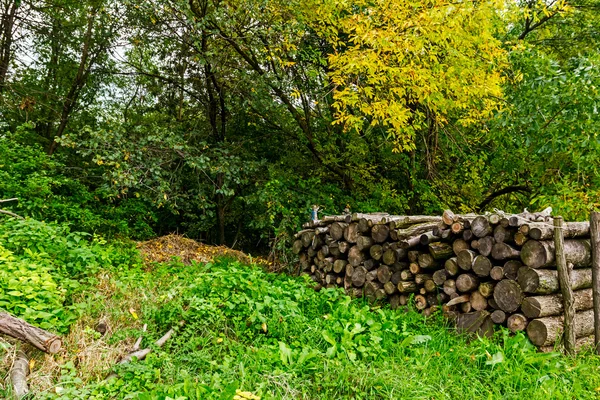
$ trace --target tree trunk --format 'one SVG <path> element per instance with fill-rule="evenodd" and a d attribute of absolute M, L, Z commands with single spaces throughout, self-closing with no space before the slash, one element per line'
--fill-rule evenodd
<path fill-rule="evenodd" d="M 62 343 L 61 338 L 44 330 L 31 325 L 26 322 L 7 313 L 0 312 L 0 333 L 10 336 L 32 345 L 42 351 L 52 354 L 56 353 L 61 349 Z"/>
<path fill-rule="evenodd" d="M 550 294 L 559 292 L 560 289 L 558 277 L 558 272 L 554 270 L 534 269 L 527 267 L 521 267 L 518 271 L 518 275 L 517 279 L 523 291 L 527 293 L 540 294 Z M 591 269 L 580 269 L 578 270 L 573 270 L 570 275 L 571 287 L 574 290 L 590 288 L 592 285 L 592 273 Z"/>
<path fill-rule="evenodd" d="M 522 312 L 529 318 L 540 318 L 550 316 L 554 316 L 563 315 L 563 301 L 562 294 L 551 294 L 553 295 L 536 296 L 526 297 L 521 306 Z M 585 289 L 573 292 L 574 306 L 576 311 L 585 311 L 593 308 L 593 300 L 592 289 Z"/>
<path fill-rule="evenodd" d="M 532 320 L 527 327 L 527 334 L 532 343 L 537 346 L 546 346 L 553 345 L 557 340 L 561 338 L 563 330 L 563 316 L 551 316 Z M 594 331 L 593 310 L 587 310 L 575 314 L 574 328 L 576 338 L 579 338 L 591 335 Z"/>
<path fill-rule="evenodd" d="M 543 241 L 529 240 L 523 246 L 521 252 L 521 258 L 524 264 L 531 268 L 540 268 L 553 265 L 555 264 L 555 246 L 553 241 Z M 564 251 L 566 262 L 571 263 L 576 267 L 586 267 L 591 265 L 591 249 L 589 240 L 564 240 Z"/>
<path fill-rule="evenodd" d="M 519 308 L 523 300 L 523 293 L 518 283 L 512 280 L 504 279 L 497 283 L 495 288 L 493 297 L 496 303 L 503 312 L 512 313 Z"/>
<path fill-rule="evenodd" d="M 563 225 L 563 238 L 573 238 L 588 237 L 590 233 L 590 227 L 589 222 L 565 222 Z M 547 223 L 528 223 L 529 231 L 529 238 L 536 240 L 542 240 L 553 239 L 554 235 L 554 230 L 553 226 Z"/>

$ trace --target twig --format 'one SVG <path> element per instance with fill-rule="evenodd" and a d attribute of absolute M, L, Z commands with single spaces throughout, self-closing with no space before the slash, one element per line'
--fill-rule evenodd
<path fill-rule="evenodd" d="M 141 344 L 142 338 L 143 340 L 143 335 L 140 335 L 136 342 L 135 343 L 132 348 L 132 352 L 139 350 Z M 146 332 L 147 328 L 147 324 L 144 324 L 143 327 L 142 331 L 145 332 Z"/>
<path fill-rule="evenodd" d="M 18 201 L 18 198 L 11 198 L 9 199 L 0 199 L 0 203 L 8 202 L 13 201 Z"/>
<path fill-rule="evenodd" d="M 0 209 L 0 214 L 4 214 L 20 219 L 24 219 L 24 218 L 16 214 L 9 211 L 4 210 Z"/>

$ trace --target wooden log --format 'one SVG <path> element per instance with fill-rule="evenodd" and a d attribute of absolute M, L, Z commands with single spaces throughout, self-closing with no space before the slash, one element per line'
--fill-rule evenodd
<path fill-rule="evenodd" d="M 409 270 L 404 270 L 400 272 L 400 276 L 401 280 L 405 281 L 414 280 L 414 274 Z"/>
<path fill-rule="evenodd" d="M 388 266 L 384 265 L 382 265 L 377 268 L 377 278 L 380 283 L 383 284 L 387 283 L 391 278 L 392 274 L 391 270 Z"/>
<path fill-rule="evenodd" d="M 557 293 L 560 289 L 557 270 L 534 269 L 527 267 L 521 267 L 518 271 L 517 280 L 524 292 L 536 294 L 548 294 Z M 583 289 L 592 287 L 592 269 L 578 269 L 571 272 L 570 276 L 571 288 L 575 290 Z"/>
<path fill-rule="evenodd" d="M 458 296 L 453 299 L 449 301 L 448 301 L 446 305 L 449 307 L 457 305 L 464 303 L 469 302 L 470 298 L 470 294 L 465 294 Z"/>
<path fill-rule="evenodd" d="M 347 253 L 351 246 L 348 242 L 343 241 L 338 243 L 338 247 L 339 251 L 343 254 Z"/>
<path fill-rule="evenodd" d="M 398 256 L 398 250 L 390 249 L 388 249 L 383 253 L 382 260 L 384 264 L 388 265 L 392 265 L 398 261 L 400 260 Z"/>
<path fill-rule="evenodd" d="M 367 270 L 364 266 L 357 266 L 354 270 L 352 276 L 352 284 L 356 287 L 362 287 L 364 284 L 366 280 Z"/>
<path fill-rule="evenodd" d="M 479 239 L 478 242 L 479 245 L 478 250 L 480 254 L 486 256 L 486 257 L 490 256 L 491 253 L 495 242 L 494 243 L 494 238 L 491 236 L 486 236 L 484 237 Z"/>
<path fill-rule="evenodd" d="M 526 297 L 523 301 L 521 308 L 523 314 L 529 318 L 539 318 L 549 316 L 554 316 L 563 315 L 564 308 L 563 303 L 562 294 L 551 294 L 553 295 L 534 296 Z M 574 307 L 576 311 L 585 311 L 593 308 L 593 298 L 592 289 L 582 289 L 573 293 Z"/>
<path fill-rule="evenodd" d="M 10 378 L 12 385 L 14 397 L 17 399 L 21 399 L 26 396 L 29 392 L 29 388 L 27 382 L 27 377 L 30 371 L 29 366 L 29 360 L 26 353 L 20 349 L 17 353 L 10 370 Z"/>
<path fill-rule="evenodd" d="M 364 260 L 365 259 L 364 255 L 357 246 L 352 246 L 348 252 L 348 260 L 349 264 L 355 267 L 359 266 Z"/>
<path fill-rule="evenodd" d="M 317 258 L 320 260 L 324 260 L 329 254 L 329 246 L 325 245 L 323 245 L 317 252 Z"/>
<path fill-rule="evenodd" d="M 502 227 L 507 228 L 510 226 L 510 223 L 508 218 L 506 217 L 502 217 L 499 223 Z"/>
<path fill-rule="evenodd" d="M 419 255 L 418 259 L 418 263 L 419 265 L 422 269 L 426 269 L 437 268 L 439 264 L 438 263 L 434 258 L 432 255 L 425 253 Z"/>
<path fill-rule="evenodd" d="M 472 309 L 476 311 L 480 311 L 484 310 L 488 308 L 488 303 L 486 297 L 485 297 L 478 291 L 473 291 L 470 296 L 470 302 Z"/>
<path fill-rule="evenodd" d="M 414 225 L 404 229 L 397 229 L 396 232 L 398 240 L 403 240 L 424 234 L 428 233 L 433 234 L 433 229 L 437 228 L 439 223 L 435 222 L 436 223 L 425 223 Z"/>
<path fill-rule="evenodd" d="M 469 229 L 465 229 L 462 233 L 462 239 L 466 241 L 467 242 L 469 242 L 474 239 L 474 236 L 471 230 Z"/>
<path fill-rule="evenodd" d="M 371 246 L 369 250 L 370 256 L 375 260 L 379 261 L 382 257 L 384 252 L 382 246 L 378 244 L 374 244 L 376 245 Z"/>
<path fill-rule="evenodd" d="M 363 263 L 366 269 L 370 271 L 378 267 L 379 265 L 380 264 L 376 261 L 372 259 L 366 259 Z"/>
<path fill-rule="evenodd" d="M 507 327 L 511 332 L 515 333 L 518 331 L 525 331 L 529 321 L 525 315 L 518 313 L 516 313 L 509 316 L 507 320 Z"/>
<path fill-rule="evenodd" d="M 532 343 L 537 346 L 547 346 L 555 344 L 562 334 L 564 322 L 564 317 L 560 316 L 552 316 L 532 320 L 527 327 L 527 334 Z M 574 330 L 576 338 L 586 337 L 592 334 L 594 330 L 593 314 L 593 310 L 587 310 L 575 314 L 574 323 Z"/>
<path fill-rule="evenodd" d="M 518 270 L 523 266 L 521 262 L 517 260 L 509 260 L 504 264 L 503 269 L 504 273 L 504 277 L 508 279 L 517 280 L 518 274 Z"/>
<path fill-rule="evenodd" d="M 414 293 L 418 291 L 418 287 L 414 281 L 402 281 L 398 283 L 397 287 L 399 292 L 402 293 Z"/>
<path fill-rule="evenodd" d="M 408 251 L 408 258 L 409 262 L 413 263 L 417 263 L 418 261 L 418 257 L 421 253 L 417 250 L 410 250 L 412 251 Z"/>
<path fill-rule="evenodd" d="M 51 333 L 30 324 L 23 320 L 4 312 L 0 312 L 0 333 L 4 334 L 30 344 L 40 350 L 52 354 L 56 353 L 61 349 L 62 343 L 61 338 Z"/>
<path fill-rule="evenodd" d="M 433 242 L 428 245 L 431 256 L 436 260 L 447 259 L 453 255 L 453 247 L 447 243 L 439 242 Z"/>
<path fill-rule="evenodd" d="M 444 282 L 443 289 L 444 293 L 448 295 L 451 295 L 457 293 L 456 290 L 456 284 L 454 279 L 448 279 Z"/>
<path fill-rule="evenodd" d="M 593 349 L 594 345 L 594 339 L 591 335 L 587 337 L 577 338 L 575 347 L 577 352 L 585 351 L 589 348 Z M 560 352 L 564 349 L 561 343 L 557 343 L 557 345 L 552 345 L 539 347 L 539 351 L 544 353 L 555 352 Z"/>
<path fill-rule="evenodd" d="M 564 238 L 575 238 L 588 237 L 590 234 L 590 223 L 586 221 L 586 222 L 565 222 L 562 230 Z M 554 235 L 554 229 L 552 225 L 545 222 L 539 223 L 532 222 L 532 223 L 527 224 L 529 228 L 529 238 L 536 240 L 542 240 L 553 239 Z"/>
<path fill-rule="evenodd" d="M 444 210 L 443 214 L 442 215 L 442 219 L 443 223 L 447 225 L 451 225 L 454 221 L 455 222 L 456 215 L 450 210 Z"/>
<path fill-rule="evenodd" d="M 377 269 L 372 269 L 374 270 L 368 270 L 367 274 L 366 275 L 366 281 L 369 282 L 377 280 Z"/>
<path fill-rule="evenodd" d="M 473 333 L 483 337 L 491 337 L 493 334 L 493 323 L 490 317 L 490 313 L 485 310 L 481 311 L 477 311 L 470 313 L 459 314 L 456 319 L 456 324 L 458 332 Z"/>
<path fill-rule="evenodd" d="M 575 344 L 576 338 L 574 324 L 575 312 L 573 292 L 570 286 L 570 274 L 572 270 L 572 264 L 566 262 L 565 245 L 563 234 L 563 230 L 564 222 L 561 216 L 554 217 L 554 234 L 555 256 L 558 274 L 564 309 L 564 343 L 567 354 L 573 355 L 575 352 Z"/>
<path fill-rule="evenodd" d="M 395 228 L 402 228 L 428 223 L 433 223 L 438 224 L 442 222 L 442 218 L 438 216 L 422 216 L 417 215 L 413 216 L 392 216 L 385 218 L 390 222 L 394 222 Z"/>
<path fill-rule="evenodd" d="M 555 265 L 555 243 L 552 241 L 543 241 L 529 240 L 523 246 L 521 250 L 521 259 L 525 265 L 531 268 L 540 268 L 548 266 Z M 586 267 L 591 265 L 591 249 L 589 240 L 575 239 L 564 241 L 564 246 L 565 262 L 574 264 L 574 267 Z"/>
<path fill-rule="evenodd" d="M 445 269 L 442 269 L 435 271 L 432 276 L 432 278 L 436 285 L 440 286 L 443 285 L 444 281 L 449 277 L 448 273 Z"/>
<path fill-rule="evenodd" d="M 357 222 L 357 229 L 360 234 L 369 234 L 373 223 L 373 221 L 369 219 L 365 218 L 360 218 Z"/>
<path fill-rule="evenodd" d="M 329 247 L 329 251 L 330 255 L 336 258 L 341 257 L 341 253 L 342 254 L 339 250 L 337 243 L 334 244 L 336 245 L 332 244 Z"/>
<path fill-rule="evenodd" d="M 466 271 L 472 270 L 472 266 L 474 261 L 477 254 L 475 251 L 471 250 L 462 250 L 457 256 L 457 262 L 460 268 Z"/>
<path fill-rule="evenodd" d="M 418 285 L 422 285 L 426 282 L 425 281 L 433 279 L 431 274 L 416 274 L 414 278 L 416 284 Z"/>
<path fill-rule="evenodd" d="M 383 288 L 387 295 L 391 295 L 397 292 L 397 284 L 395 284 L 391 281 L 387 281 L 383 286 Z"/>
<path fill-rule="evenodd" d="M 424 234 L 422 234 L 419 238 L 419 244 L 423 246 L 426 246 L 430 243 L 434 241 L 440 240 L 440 237 L 435 236 L 432 232 L 428 232 Z"/>
<path fill-rule="evenodd" d="M 292 246 L 292 250 L 294 254 L 299 254 L 301 251 L 303 247 L 303 243 L 302 240 L 298 239 L 300 240 L 295 240 Z"/>
<path fill-rule="evenodd" d="M 358 224 L 356 223 L 349 223 L 344 230 L 344 238 L 346 242 L 354 244 L 357 240 L 360 235 L 360 233 L 358 229 Z"/>
<path fill-rule="evenodd" d="M 356 240 L 356 246 L 358 250 L 363 251 L 367 250 L 374 244 L 374 240 L 369 236 L 358 236 Z"/>
<path fill-rule="evenodd" d="M 144 359 L 152 350 L 151 348 L 147 348 L 135 351 L 128 354 L 121 359 L 117 364 L 123 365 L 131 362 L 134 358 L 140 361 Z M 172 328 L 167 333 L 157 340 L 154 344 L 154 346 L 161 348 L 170 338 L 173 335 L 174 331 Z M 116 373 L 112 373 L 105 379 L 109 380 L 109 379 L 117 377 Z"/>
<path fill-rule="evenodd" d="M 403 271 L 407 271 L 409 270 L 400 270 L 402 271 L 398 271 L 394 272 L 390 278 L 390 282 L 391 282 L 395 285 L 397 285 L 399 281 L 403 280 L 402 277 L 402 275 Z"/>
<path fill-rule="evenodd" d="M 370 281 L 365 283 L 364 288 L 364 293 L 367 298 L 372 301 L 377 300 L 378 300 L 378 293 L 380 289 L 383 290 L 383 286 L 380 282 L 374 281 Z"/>
<path fill-rule="evenodd" d="M 494 266 L 490 271 L 490 276 L 493 280 L 500 281 L 500 280 L 504 279 L 504 271 L 503 267 L 498 266 Z"/>
<path fill-rule="evenodd" d="M 449 277 L 451 277 L 455 276 L 459 273 L 460 269 L 457 262 L 457 258 L 456 257 L 452 257 L 445 261 L 444 265 L 444 269 L 445 269 Z"/>
<path fill-rule="evenodd" d="M 592 282 L 594 318 L 594 347 L 596 354 L 600 355 L 600 212 L 592 212 L 590 216 L 590 242 L 592 254 L 591 265 L 592 263 Z"/>
<path fill-rule="evenodd" d="M 418 263 L 410 263 L 409 266 L 409 271 L 414 274 L 421 273 L 422 271 L 422 270 Z"/>
<path fill-rule="evenodd" d="M 515 233 L 515 234 L 513 239 L 516 245 L 517 244 L 518 246 L 522 246 L 529 240 L 528 236 L 527 236 L 520 232 Z"/>
<path fill-rule="evenodd" d="M 430 293 L 437 293 L 437 286 L 433 280 L 431 278 L 430 280 L 426 280 L 424 283 L 424 287 L 427 292 Z"/>
<path fill-rule="evenodd" d="M 344 272 L 348 263 L 346 260 L 338 259 L 334 261 L 333 266 L 333 271 L 338 274 Z"/>
<path fill-rule="evenodd" d="M 493 297 L 496 303 L 501 310 L 510 313 L 515 312 L 520 306 L 524 297 L 521 288 L 517 282 L 513 280 L 503 279 L 495 286 Z"/>
<path fill-rule="evenodd" d="M 491 255 L 495 260 L 516 259 L 520 259 L 520 252 L 509 245 L 505 243 L 497 243 L 493 245 Z"/>
<path fill-rule="evenodd" d="M 492 321 L 496 324 L 503 324 L 506 320 L 506 314 L 501 310 L 494 310 L 491 315 L 491 317 Z"/>
<path fill-rule="evenodd" d="M 330 229 L 329 233 L 331 237 L 333 240 L 337 241 L 341 240 L 344 236 L 344 232 L 348 224 L 344 222 L 335 222 L 330 225 Z"/>
<path fill-rule="evenodd" d="M 489 282 L 481 282 L 478 288 L 478 291 L 483 297 L 488 298 L 492 296 L 495 287 L 495 283 Z"/>
<path fill-rule="evenodd" d="M 472 267 L 473 272 L 479 277 L 488 277 L 493 266 L 490 260 L 486 257 L 482 255 L 477 255 L 474 260 Z"/>
<path fill-rule="evenodd" d="M 414 297 L 414 301 L 415 307 L 417 310 L 424 310 L 426 307 L 427 309 L 428 304 L 425 296 L 421 295 L 417 295 Z"/>
<path fill-rule="evenodd" d="M 500 221 L 502 217 L 498 214 L 494 213 L 495 214 L 490 214 L 488 217 L 490 224 L 495 225 L 499 224 Z"/>
<path fill-rule="evenodd" d="M 374 225 L 372 229 L 371 230 L 371 236 L 373 240 L 377 243 L 382 243 L 384 242 L 388 239 L 390 231 L 388 225 L 379 224 L 378 225 Z"/>
<path fill-rule="evenodd" d="M 313 238 L 315 237 L 315 233 L 314 230 L 310 230 L 303 233 L 301 238 L 303 247 L 307 248 L 312 245 Z"/>
<path fill-rule="evenodd" d="M 487 218 L 483 216 L 477 216 L 471 223 L 471 230 L 476 237 L 481 238 L 492 234 L 493 230 Z"/>
<path fill-rule="evenodd" d="M 459 221 L 460 222 L 455 222 L 451 224 L 450 229 L 453 234 L 459 234 L 463 232 L 464 228 L 464 227 L 463 223 Z"/>
<path fill-rule="evenodd" d="M 499 225 L 494 228 L 493 236 L 496 243 L 504 243 L 512 241 L 514 237 L 515 231 L 511 229 L 509 229 L 501 225 Z"/>
<path fill-rule="evenodd" d="M 458 276 L 456 280 L 456 289 L 463 293 L 471 292 L 477 288 L 479 284 L 478 278 L 474 275 L 469 273 L 465 273 Z"/>
<path fill-rule="evenodd" d="M 458 255 L 461 251 L 470 249 L 470 244 L 464 240 L 462 239 L 457 239 L 452 242 L 452 249 L 455 255 Z"/>
<path fill-rule="evenodd" d="M 472 240 L 470 244 L 471 248 L 477 250 L 479 247 L 479 240 Z"/>

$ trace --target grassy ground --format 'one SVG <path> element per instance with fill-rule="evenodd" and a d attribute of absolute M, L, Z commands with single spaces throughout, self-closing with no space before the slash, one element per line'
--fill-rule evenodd
<path fill-rule="evenodd" d="M 359 300 L 350 300 L 338 290 L 313 291 L 306 280 L 265 273 L 261 268 L 243 265 L 239 261 L 222 260 L 211 263 L 185 265 L 173 262 L 154 265 L 151 269 L 138 268 L 100 273 L 96 289 L 86 292 L 80 299 L 85 310 L 84 316 L 71 329 L 65 352 L 57 356 L 38 359 L 30 382 L 41 398 L 80 399 L 108 398 L 171 399 L 232 399 L 238 389 L 268 399 L 443 399 L 470 398 L 502 399 L 598 398 L 600 394 L 600 358 L 584 354 L 572 359 L 555 354 L 538 354 L 522 335 L 512 336 L 501 330 L 493 340 L 468 340 L 452 331 L 438 315 L 427 320 L 413 311 L 403 312 L 369 306 Z M 149 326 L 142 345 L 149 345 L 172 327 L 176 332 L 163 348 L 154 350 L 146 360 L 115 369 L 120 378 L 102 381 L 115 362 L 139 336 L 144 322 Z M 103 338 L 92 329 L 99 320 L 106 320 L 110 329 Z"/>

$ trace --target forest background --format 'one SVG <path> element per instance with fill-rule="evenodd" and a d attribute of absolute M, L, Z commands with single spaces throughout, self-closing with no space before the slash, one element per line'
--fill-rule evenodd
<path fill-rule="evenodd" d="M 586 219 L 590 210 L 599 208 L 600 122 L 598 115 L 600 76 L 600 5 L 596 0 L 503 2 L 491 0 L 477 2 L 352 0 L 227 0 L 151 0 L 147 1 L 83 0 L 0 0 L 0 198 L 17 197 L 19 201 L 3 204 L 3 208 L 22 216 L 68 224 L 76 231 L 140 240 L 176 231 L 202 241 L 272 255 L 285 261 L 292 233 L 308 218 L 310 206 L 319 204 L 323 214 L 338 214 L 348 205 L 353 212 L 383 211 L 398 214 L 438 214 L 446 207 L 458 212 L 552 208 L 569 220 Z"/>

